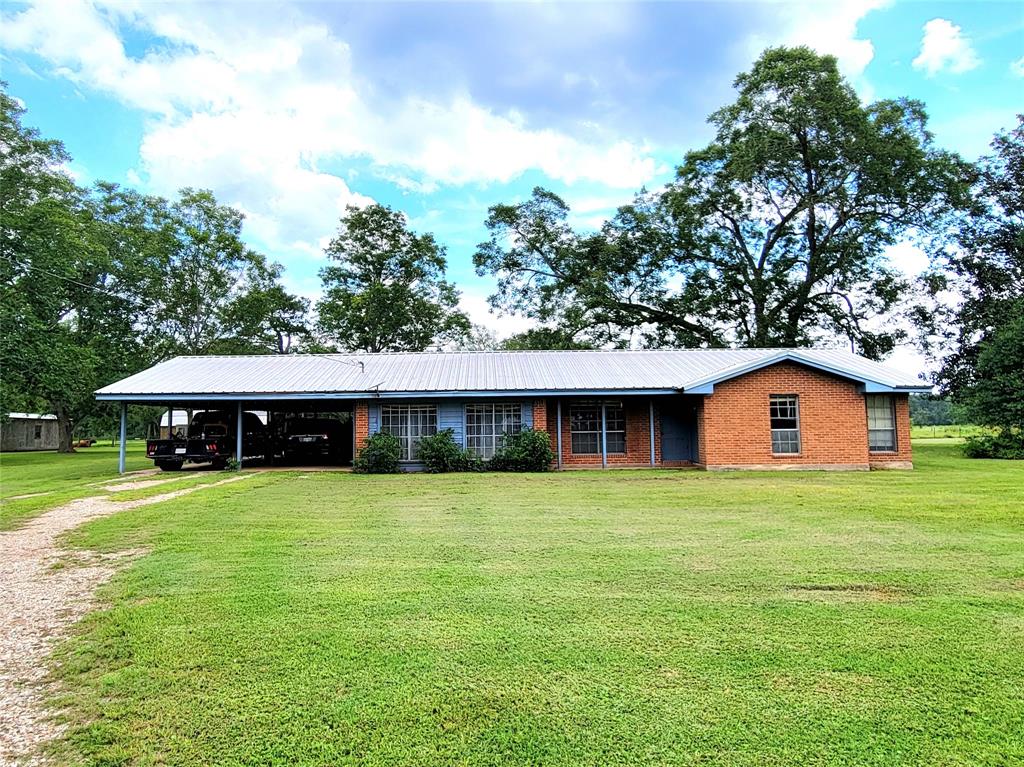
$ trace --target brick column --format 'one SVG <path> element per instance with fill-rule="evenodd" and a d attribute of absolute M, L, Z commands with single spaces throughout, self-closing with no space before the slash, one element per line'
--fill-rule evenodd
<path fill-rule="evenodd" d="M 538 399 L 533 402 L 532 410 L 533 414 L 533 429 L 547 431 L 548 427 L 547 403 L 545 399 Z"/>
<path fill-rule="evenodd" d="M 354 423 L 355 445 L 356 455 L 363 448 L 369 435 L 369 414 L 368 403 L 364 401 L 356 401 L 354 408 Z"/>

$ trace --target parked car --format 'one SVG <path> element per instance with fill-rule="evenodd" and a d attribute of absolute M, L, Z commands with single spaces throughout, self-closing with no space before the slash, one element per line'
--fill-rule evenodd
<path fill-rule="evenodd" d="M 237 421 L 235 412 L 213 410 L 196 413 L 188 427 L 187 436 L 175 434 L 171 439 L 147 440 L 147 456 L 153 459 L 157 467 L 165 471 L 180 470 L 185 463 L 211 463 L 216 468 L 223 468 L 231 458 L 235 458 L 237 433 L 236 428 Z M 243 460 L 265 457 L 269 444 L 266 427 L 254 413 L 243 412 Z"/>
<path fill-rule="evenodd" d="M 278 436 L 277 451 L 287 460 L 314 460 L 338 463 L 351 458 L 351 431 L 335 418 L 313 418 L 293 417 L 285 420 Z"/>

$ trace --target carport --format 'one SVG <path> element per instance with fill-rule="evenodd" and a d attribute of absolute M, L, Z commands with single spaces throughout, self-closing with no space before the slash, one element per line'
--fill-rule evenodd
<path fill-rule="evenodd" d="M 363 389 L 365 376 L 363 363 L 341 357 L 318 355 L 262 356 L 243 356 L 177 357 L 95 392 L 98 401 L 118 402 L 120 410 L 118 472 L 124 473 L 126 465 L 128 410 L 130 405 L 163 407 L 170 411 L 227 411 L 233 414 L 235 423 L 234 455 L 245 457 L 244 413 L 266 411 L 273 419 L 273 414 L 296 413 L 348 413 L 354 421 L 354 404 L 357 399 L 374 396 L 374 392 Z M 355 428 L 352 428 L 352 451 L 355 451 Z M 339 389 L 339 385 L 356 384 L 349 389 Z"/>

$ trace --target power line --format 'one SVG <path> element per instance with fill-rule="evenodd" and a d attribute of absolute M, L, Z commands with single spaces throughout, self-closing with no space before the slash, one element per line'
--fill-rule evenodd
<path fill-rule="evenodd" d="M 138 308 L 149 311 L 152 307 L 109 291 L 96 285 L 90 285 L 56 273 L 35 266 L 30 264 L 25 264 L 5 255 L 0 255 L 0 257 L 18 267 L 53 277 L 86 289 L 92 290 L 105 296 L 119 300 Z"/>

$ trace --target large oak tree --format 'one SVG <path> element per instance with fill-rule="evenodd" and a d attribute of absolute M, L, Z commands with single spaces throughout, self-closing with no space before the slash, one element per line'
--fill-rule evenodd
<path fill-rule="evenodd" d="M 569 209 L 558 196 L 538 188 L 526 203 L 494 206 L 486 223 L 492 234 L 474 256 L 478 272 L 499 277 L 494 306 L 574 328 L 583 327 L 599 342 L 686 345 L 802 346 L 842 337 L 866 356 L 879 357 L 890 351 L 903 334 L 894 324 L 871 321 L 893 313 L 908 284 L 885 259 L 885 249 L 912 233 L 923 231 L 943 212 L 965 204 L 969 169 L 958 157 L 933 147 L 922 104 L 909 100 L 884 100 L 865 106 L 839 72 L 834 58 L 802 48 L 767 50 L 749 71 L 736 78 L 737 100 L 709 117 L 716 131 L 712 144 L 687 154 L 673 183 L 656 194 L 642 193 L 594 235 L 578 234 L 567 224 Z"/>

